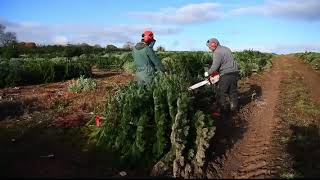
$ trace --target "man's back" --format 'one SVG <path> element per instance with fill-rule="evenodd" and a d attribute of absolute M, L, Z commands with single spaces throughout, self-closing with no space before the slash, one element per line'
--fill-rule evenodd
<path fill-rule="evenodd" d="M 164 70 L 164 68 L 160 60 L 155 54 L 155 53 L 152 48 L 152 45 L 151 47 L 147 44 L 143 42 L 138 42 L 133 49 L 133 55 L 134 61 L 136 68 L 136 76 L 138 81 L 146 83 L 150 83 L 151 82 L 154 75 L 155 71 L 160 70 Z"/>
<path fill-rule="evenodd" d="M 231 50 L 227 47 L 219 45 L 215 50 L 213 53 L 213 56 L 216 56 L 220 58 L 213 58 L 214 60 L 219 61 L 220 61 L 220 66 L 219 70 L 221 76 L 222 75 L 229 73 L 236 72 L 240 71 L 238 70 L 238 66 L 232 54 Z"/>
<path fill-rule="evenodd" d="M 212 38 L 207 41 L 206 45 L 213 53 L 213 59 L 211 67 L 205 74 L 210 74 L 216 71 L 220 72 L 220 76 L 218 84 L 217 93 L 218 102 L 219 106 L 222 111 L 227 112 L 228 107 L 227 109 L 226 95 L 229 95 L 230 101 L 230 107 L 231 111 L 236 110 L 238 105 L 237 87 L 237 83 L 239 76 L 239 72 L 237 64 L 234 58 L 230 49 L 224 46 L 221 46 L 219 42 L 216 38 Z"/>
<path fill-rule="evenodd" d="M 147 49 L 145 48 L 148 48 L 147 44 L 142 42 L 140 42 L 136 44 L 133 49 L 133 54 L 134 62 L 138 71 L 139 71 L 143 70 L 147 65 L 148 67 L 150 63 L 149 60 L 147 53 Z"/>

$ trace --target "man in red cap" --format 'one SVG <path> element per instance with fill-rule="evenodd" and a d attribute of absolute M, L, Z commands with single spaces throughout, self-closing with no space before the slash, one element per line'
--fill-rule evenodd
<path fill-rule="evenodd" d="M 152 31 L 145 31 L 142 35 L 142 37 L 141 42 L 138 43 L 134 46 L 133 51 L 133 55 L 134 61 L 136 68 L 136 77 L 139 82 L 145 84 L 152 82 L 152 80 L 156 71 L 164 71 L 164 67 L 160 60 L 155 53 L 153 49 L 153 47 L 156 41 L 154 38 L 153 33 Z"/>

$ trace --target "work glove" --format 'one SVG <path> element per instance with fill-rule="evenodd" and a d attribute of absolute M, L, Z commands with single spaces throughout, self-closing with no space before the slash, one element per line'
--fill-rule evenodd
<path fill-rule="evenodd" d="M 205 72 L 204 75 L 204 77 L 208 77 L 209 76 L 208 72 Z"/>

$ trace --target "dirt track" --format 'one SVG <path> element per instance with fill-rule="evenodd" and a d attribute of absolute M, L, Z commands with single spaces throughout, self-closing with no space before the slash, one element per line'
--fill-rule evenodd
<path fill-rule="evenodd" d="M 311 97 L 316 100 L 320 100 L 320 74 L 312 69 L 302 62 L 291 56 L 279 56 L 273 59 L 273 68 L 261 75 L 255 75 L 247 81 L 241 83 L 245 86 L 250 86 L 254 88 L 246 95 L 252 99 L 246 102 L 242 101 L 243 106 L 240 110 L 239 114 L 232 119 L 235 123 L 232 127 L 225 127 L 223 131 L 217 132 L 216 142 L 220 138 L 227 137 L 230 145 L 228 149 L 225 142 L 215 145 L 212 149 L 218 149 L 222 147 L 226 147 L 224 151 L 216 153 L 218 157 L 214 159 L 214 161 L 209 164 L 208 169 L 207 178 L 268 178 L 279 177 L 278 170 L 282 168 L 282 164 L 279 160 L 284 158 L 279 142 L 274 142 L 275 130 L 278 129 L 280 119 L 277 115 L 277 109 L 280 97 L 280 87 L 281 81 L 287 78 L 286 66 L 290 66 L 294 73 L 299 73 L 302 77 L 302 83 L 304 83 L 307 89 L 311 91 Z"/>

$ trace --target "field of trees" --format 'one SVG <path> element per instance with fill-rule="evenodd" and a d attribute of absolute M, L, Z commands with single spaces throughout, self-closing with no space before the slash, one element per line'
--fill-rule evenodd
<path fill-rule="evenodd" d="M 153 176 L 170 176 L 187 178 L 194 177 L 205 177 L 203 168 L 207 161 L 206 154 L 210 144 L 210 140 L 215 136 L 217 120 L 211 115 L 213 102 L 215 102 L 215 86 L 205 86 L 193 92 L 187 90 L 188 86 L 203 80 L 204 71 L 212 64 L 212 55 L 208 52 L 181 52 L 165 51 L 164 47 L 159 47 L 157 53 L 166 68 L 166 72 L 157 72 L 153 82 L 148 85 L 139 85 L 135 80 L 131 80 L 127 84 L 117 87 L 115 93 L 106 96 L 104 109 L 93 113 L 91 119 L 86 125 L 95 125 L 95 120 L 102 123 L 90 128 L 89 141 L 102 151 L 114 154 L 121 164 L 132 167 L 139 165 L 147 168 Z M 97 68 L 104 71 L 119 71 L 134 74 L 135 70 L 130 45 L 120 49 L 110 44 L 105 47 L 84 44 L 63 46 L 53 45 L 36 46 L 35 44 L 18 43 L 14 34 L 6 33 L 1 25 L 2 42 L 0 49 L 0 88 L 4 88 L 28 85 L 43 84 L 75 79 L 76 83 L 67 87 L 70 91 L 80 93 L 84 90 L 89 91 L 96 87 L 95 80 L 92 75 L 92 69 Z M 272 59 L 276 55 L 252 50 L 245 50 L 240 52 L 232 52 L 240 67 L 240 77 L 244 79 L 272 67 Z M 306 53 L 295 54 L 296 56 L 311 64 L 315 69 L 319 69 L 319 53 Z"/>
<path fill-rule="evenodd" d="M 166 73 L 157 73 L 152 83 L 146 86 L 140 86 L 134 80 L 119 88 L 114 96 L 106 97 L 106 109 L 100 113 L 102 124 L 93 130 L 90 137 L 100 148 L 117 153 L 122 163 L 130 164 L 134 166 L 137 161 L 148 167 L 153 167 L 155 175 L 166 173 L 178 177 L 188 177 L 202 175 L 202 167 L 205 162 L 205 156 L 210 140 L 215 135 L 215 120 L 211 116 L 209 107 L 215 100 L 213 87 L 207 86 L 197 92 L 188 92 L 187 87 L 202 80 L 205 69 L 210 67 L 212 59 L 210 52 L 170 52 L 158 51 L 157 53 L 166 68 Z M 0 87 L 11 87 L 23 85 L 55 82 L 79 77 L 90 78 L 92 66 L 107 70 L 121 70 L 133 74 L 135 69 L 131 52 L 111 51 L 107 48 L 86 46 L 82 45 L 72 45 L 64 47 L 59 46 L 27 47 L 19 47 L 16 43 L 13 49 L 6 47 L 1 48 L 2 55 L 0 63 Z M 274 55 L 251 50 L 233 53 L 239 65 L 241 78 L 247 77 L 254 73 L 260 72 L 272 66 L 271 59 Z M 14 57 L 8 56 L 8 50 L 18 54 Z M 84 85 L 89 82 L 81 81 Z"/>
<path fill-rule="evenodd" d="M 159 174 L 159 170 L 169 171 L 165 173 L 173 174 L 176 177 L 191 177 L 191 175 L 201 175 L 202 171 L 201 169 L 204 164 L 206 150 L 209 146 L 210 139 L 214 136 L 215 128 L 215 121 L 211 116 L 209 108 L 214 100 L 214 89 L 209 86 L 198 92 L 192 93 L 187 91 L 187 87 L 201 80 L 204 72 L 204 67 L 209 67 L 211 60 L 210 54 L 201 52 L 195 52 L 181 53 L 175 52 L 170 54 L 164 53 L 161 54 L 163 62 L 168 70 L 166 73 L 158 73 L 151 85 L 144 86 L 140 86 L 134 81 L 120 88 L 116 95 L 108 98 L 106 109 L 103 113 L 103 124 L 92 135 L 92 139 L 96 141 L 99 146 L 119 153 L 119 155 L 124 163 L 130 163 L 141 162 L 146 163 L 150 166 L 156 164 L 154 168 L 154 173 Z M 250 51 L 236 52 L 235 55 L 241 67 L 241 77 L 249 76 L 253 72 L 258 72 L 271 66 L 270 59 L 273 55 Z"/>

